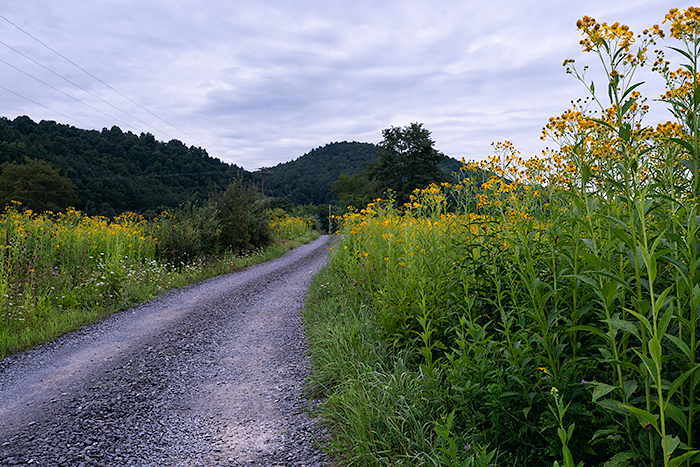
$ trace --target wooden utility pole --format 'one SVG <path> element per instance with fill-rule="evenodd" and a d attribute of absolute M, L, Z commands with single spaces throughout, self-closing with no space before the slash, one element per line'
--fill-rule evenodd
<path fill-rule="evenodd" d="M 258 172 L 261 173 L 262 177 L 261 190 L 262 196 L 263 201 L 265 197 L 264 190 L 264 186 L 265 172 L 266 168 L 264 167 L 262 167 L 258 169 Z M 270 173 L 268 170 L 268 174 Z"/>

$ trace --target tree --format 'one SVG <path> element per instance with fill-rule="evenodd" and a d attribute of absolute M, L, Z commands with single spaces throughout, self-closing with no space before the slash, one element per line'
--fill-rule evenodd
<path fill-rule="evenodd" d="M 46 161 L 28 158 L 24 164 L 9 163 L 3 164 L 0 176 L 0 205 L 3 206 L 14 200 L 22 203 L 23 207 L 39 212 L 49 211 L 60 212 L 71 206 L 75 206 L 78 201 L 73 184 L 70 179 L 62 176 Z"/>
<path fill-rule="evenodd" d="M 381 195 L 381 193 L 377 188 L 376 183 L 369 180 L 368 175 L 366 170 L 361 170 L 352 175 L 341 174 L 332 187 L 332 191 L 340 200 L 340 205 L 344 210 L 351 206 L 358 209 L 364 208 L 369 203 Z"/>
<path fill-rule="evenodd" d="M 378 146 L 379 159 L 370 169 L 370 178 L 376 181 L 382 191 L 393 190 L 396 202 L 400 205 L 407 203 L 412 192 L 416 189 L 421 189 L 432 183 L 438 183 L 447 181 L 447 176 L 437 165 L 448 157 L 434 148 L 434 142 L 430 137 L 430 132 L 419 123 L 413 123 L 405 127 L 393 127 L 383 130 L 383 140 Z"/>
<path fill-rule="evenodd" d="M 213 195 L 211 198 L 218 212 L 218 218 L 221 230 L 220 238 L 223 245 L 236 251 L 251 250 L 269 245 L 273 239 L 266 214 L 266 204 L 259 196 L 253 185 L 246 184 L 240 177 L 232 180 L 224 191 Z"/>
<path fill-rule="evenodd" d="M 336 198 L 332 193 L 332 187 L 338 178 L 340 174 L 351 174 L 377 160 L 377 149 L 375 145 L 370 143 L 348 142 L 335 142 L 312 150 L 295 160 L 277 165 L 272 168 L 272 174 L 268 179 L 267 172 L 265 178 L 265 195 L 278 196 L 285 196 L 292 200 L 295 205 L 336 203 Z"/>

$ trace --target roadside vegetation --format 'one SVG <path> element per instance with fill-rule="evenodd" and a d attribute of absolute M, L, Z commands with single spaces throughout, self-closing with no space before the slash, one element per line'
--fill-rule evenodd
<path fill-rule="evenodd" d="M 72 209 L 57 213 L 24 211 L 20 203 L 10 203 L 0 217 L 0 358 L 49 340 L 139 302 L 145 301 L 171 289 L 272 259 L 318 235 L 312 219 L 292 215 L 280 210 L 268 211 L 257 193 L 239 180 L 230 184 L 226 191 L 212 195 L 204 204 L 187 204 L 149 220 L 132 213 L 126 213 L 116 218 L 92 217 Z"/>
<path fill-rule="evenodd" d="M 482 164 L 465 164 L 464 174 L 472 174 L 477 166 L 491 175 L 485 182 L 442 183 L 415 190 L 405 205 L 381 199 L 343 217 L 329 265 L 315 280 L 305 314 L 314 365 L 311 393 L 325 399 L 319 413 L 334 430 L 329 450 L 345 465 L 380 466 L 688 466 L 700 464 L 700 389 L 699 312 L 700 293 L 700 8 L 672 9 L 665 18 L 666 32 L 656 25 L 637 37 L 625 25 L 600 23 L 586 16 L 579 23 L 583 48 L 600 62 L 609 81 L 597 88 L 570 59 L 563 64 L 591 95 L 545 125 L 544 136 L 556 142 L 559 149 L 526 160 L 509 143 L 495 144 L 495 154 Z M 666 80 L 666 93 L 652 105 L 666 105 L 675 121 L 649 126 L 642 122 L 648 108 L 635 75 L 644 64 Z M 662 51 L 652 52 L 661 39 L 672 43 L 663 49 L 680 63 L 672 67 Z"/>

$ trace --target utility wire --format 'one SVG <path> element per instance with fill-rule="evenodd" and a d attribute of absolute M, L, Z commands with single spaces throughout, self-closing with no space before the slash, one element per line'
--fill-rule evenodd
<path fill-rule="evenodd" d="M 119 91 L 65 56 L 20 27 L 2 15 L 0 13 L 0 17 L 4 20 L 28 36 L 83 72 L 116 93 L 163 122 L 175 129 L 205 146 L 206 144 L 168 121 L 153 112 Z"/>
<path fill-rule="evenodd" d="M 129 124 L 111 115 L 106 113 L 99 109 L 77 98 L 54 86 L 32 75 L 9 63 L 4 60 L 0 59 L 0 63 L 1 62 L 10 67 L 29 77 L 50 88 L 64 95 L 69 98 L 74 100 L 79 103 L 84 105 L 91 109 L 96 111 L 126 126 L 126 127 L 130 127 Z"/>
<path fill-rule="evenodd" d="M 2 89 L 8 92 L 39 106 L 64 117 L 77 123 L 86 128 L 90 128 L 90 125 L 67 115 L 46 106 L 38 102 L 0 85 L 0 89 Z"/>
<path fill-rule="evenodd" d="M 149 127 L 155 131 L 160 131 L 171 139 L 172 136 L 154 127 L 148 123 L 109 102 L 88 90 L 51 69 L 19 50 L 0 40 L 0 43 L 22 56 L 72 85 L 80 89 L 86 93 L 137 121 Z"/>

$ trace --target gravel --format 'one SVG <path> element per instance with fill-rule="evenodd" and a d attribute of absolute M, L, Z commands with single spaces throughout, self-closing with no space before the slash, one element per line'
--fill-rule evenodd
<path fill-rule="evenodd" d="M 316 402 L 304 397 L 304 383 L 311 372 L 300 315 L 310 281 L 326 261 L 328 236 L 324 236 L 275 260 L 174 291 L 24 353 L 11 356 L 0 362 L 0 465 L 85 466 L 328 466 L 330 462 L 317 446 L 328 434 L 309 414 Z"/>

